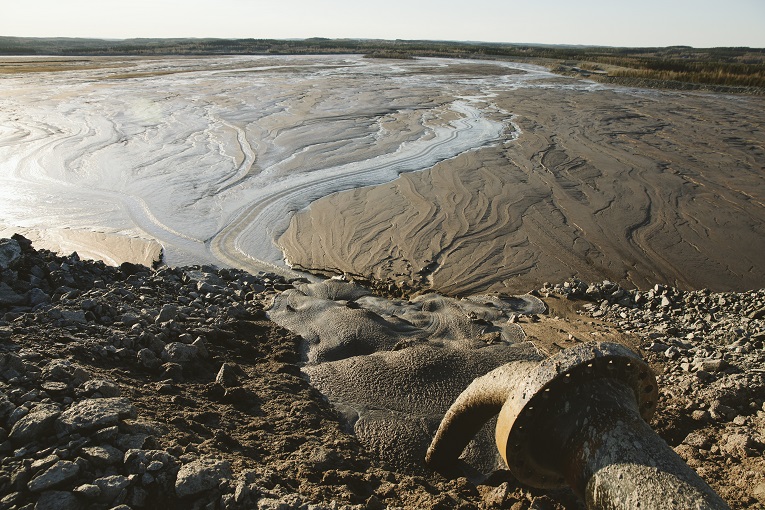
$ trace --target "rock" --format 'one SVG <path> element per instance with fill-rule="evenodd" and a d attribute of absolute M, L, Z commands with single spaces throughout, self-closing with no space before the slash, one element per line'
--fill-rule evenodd
<path fill-rule="evenodd" d="M 239 371 L 232 365 L 228 363 L 223 363 L 220 369 L 217 374 L 215 382 L 225 387 L 233 387 L 239 385 Z"/>
<path fill-rule="evenodd" d="M 76 496 L 72 492 L 58 491 L 46 491 L 40 495 L 34 508 L 36 510 L 79 510 L 82 506 Z"/>
<path fill-rule="evenodd" d="M 506 503 L 507 496 L 510 492 L 508 482 L 504 482 L 484 495 L 483 500 L 484 503 L 487 508 L 502 508 Z"/>
<path fill-rule="evenodd" d="M 29 293 L 30 305 L 34 307 L 41 304 L 46 304 L 51 302 L 51 297 L 45 292 L 38 288 L 32 288 Z"/>
<path fill-rule="evenodd" d="M 26 443 L 31 442 L 45 436 L 50 431 L 52 431 L 54 421 L 60 416 L 61 412 L 57 406 L 46 404 L 39 404 L 32 409 L 28 414 L 24 416 L 16 422 L 10 432 L 9 437 L 14 443 Z"/>
<path fill-rule="evenodd" d="M 170 304 L 165 304 L 160 311 L 155 320 L 155 324 L 160 324 L 171 320 L 175 320 L 178 314 L 178 307 L 174 305 Z"/>
<path fill-rule="evenodd" d="M 232 477 L 230 462 L 207 458 L 201 458 L 199 460 L 183 465 L 178 473 L 175 486 L 175 492 L 178 497 L 183 497 L 192 496 L 201 493 L 218 486 L 224 480 Z"/>
<path fill-rule="evenodd" d="M 709 411 L 710 414 L 713 419 L 720 421 L 728 419 L 732 419 L 736 415 L 735 411 L 731 408 L 723 404 L 719 400 L 715 400 L 710 406 Z"/>
<path fill-rule="evenodd" d="M 117 398 L 88 399 L 78 402 L 62 413 L 56 421 L 56 430 L 61 434 L 65 434 L 101 428 L 117 424 L 121 418 L 133 418 L 137 415 L 135 408 L 127 398 L 115 397 Z"/>
<path fill-rule="evenodd" d="M 0 354 L 0 377 L 4 378 L 6 381 L 20 376 L 27 371 L 27 367 L 23 360 L 18 355 L 11 353 Z"/>
<path fill-rule="evenodd" d="M 761 504 L 765 505 L 765 482 L 761 482 L 753 488 L 752 492 L 752 496 L 758 500 Z"/>
<path fill-rule="evenodd" d="M 162 353 L 162 360 L 173 363 L 184 363 L 195 359 L 199 353 L 199 349 L 194 345 L 189 345 L 179 342 L 173 342 L 166 345 Z"/>
<path fill-rule="evenodd" d="M 138 316 L 133 313 L 128 312 L 121 316 L 120 320 L 125 326 L 130 327 L 139 324 L 141 320 Z"/>
<path fill-rule="evenodd" d="M 76 463 L 64 460 L 60 460 L 47 469 L 41 474 L 31 480 L 28 484 L 29 490 L 33 492 L 40 492 L 60 486 L 76 478 L 79 474 L 80 468 Z"/>
<path fill-rule="evenodd" d="M 711 416 L 709 412 L 705 410 L 694 410 L 691 415 L 691 418 L 696 421 L 702 422 L 706 422 L 710 420 Z"/>
<path fill-rule="evenodd" d="M 13 267 L 21 259 L 22 251 L 21 247 L 17 241 L 13 239 L 0 239 L 0 269 L 4 270 Z"/>
<path fill-rule="evenodd" d="M 727 454 L 736 457 L 754 456 L 757 453 L 752 449 L 753 443 L 753 439 L 749 434 L 736 433 L 726 435 L 721 445 L 721 450 Z"/>
<path fill-rule="evenodd" d="M 82 450 L 82 455 L 97 467 L 101 468 L 116 464 L 122 461 L 123 457 L 122 451 L 110 445 L 106 444 L 101 446 L 85 447 Z"/>
<path fill-rule="evenodd" d="M 17 294 L 13 289 L 4 282 L 0 282 L 0 306 L 13 306 L 23 304 L 26 300 L 25 296 Z"/>
<path fill-rule="evenodd" d="M 161 366 L 163 370 L 162 377 L 164 379 L 171 379 L 176 382 L 181 382 L 184 380 L 183 375 L 183 368 L 180 364 L 176 363 L 169 363 L 165 363 Z"/>
<path fill-rule="evenodd" d="M 73 494 L 74 493 L 88 499 L 94 499 L 98 498 L 101 494 L 101 489 L 97 485 L 91 484 L 83 484 L 73 490 Z"/>
<path fill-rule="evenodd" d="M 701 367 L 700 369 L 706 372 L 717 372 L 725 367 L 725 362 L 721 359 L 716 359 L 712 360 L 703 360 L 701 363 Z"/>
<path fill-rule="evenodd" d="M 145 368 L 151 370 L 156 370 L 160 366 L 161 362 L 154 353 L 153 351 L 147 348 L 142 348 L 144 349 L 139 350 L 137 354 L 138 362 Z"/>
<path fill-rule="evenodd" d="M 128 472 L 134 474 L 142 474 L 147 471 L 155 472 L 164 468 L 177 465 L 177 459 L 164 450 L 151 450 L 131 449 L 126 452 L 124 456 L 124 463 Z"/>
<path fill-rule="evenodd" d="M 119 498 L 124 500 L 124 495 L 122 493 L 128 486 L 130 482 L 128 478 L 122 475 L 113 475 L 96 479 L 92 482 L 100 489 L 101 493 L 97 500 L 106 503 L 111 503 Z"/>
<path fill-rule="evenodd" d="M 68 390 L 68 386 L 66 383 L 57 381 L 46 381 L 41 384 L 41 389 L 47 393 L 53 395 L 59 395 L 64 393 Z"/>
<path fill-rule="evenodd" d="M 62 319 L 68 322 L 82 324 L 86 324 L 87 320 L 85 312 L 81 310 L 74 311 L 66 310 L 61 310 L 61 315 Z"/>
<path fill-rule="evenodd" d="M 37 459 L 31 464 L 30 469 L 35 472 L 39 472 L 47 469 L 61 459 L 57 455 L 53 454 L 48 456 L 41 459 Z"/>
<path fill-rule="evenodd" d="M 760 319 L 765 318 L 765 307 L 764 307 L 750 313 L 748 316 L 749 319 Z"/>
<path fill-rule="evenodd" d="M 82 394 L 87 395 L 91 395 L 96 392 L 101 394 L 104 397 L 117 397 L 122 393 L 118 385 L 111 381 L 103 379 L 93 379 L 85 382 L 81 387 Z"/>
<path fill-rule="evenodd" d="M 700 449 L 709 449 L 712 443 L 708 437 L 699 432 L 690 432 L 683 441 L 684 444 Z"/>

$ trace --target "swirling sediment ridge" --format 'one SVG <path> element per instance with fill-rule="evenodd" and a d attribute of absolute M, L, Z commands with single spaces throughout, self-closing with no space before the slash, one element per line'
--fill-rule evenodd
<path fill-rule="evenodd" d="M 265 266 L 280 273 L 285 271 L 280 263 L 284 257 L 272 240 L 287 228 L 291 213 L 304 207 L 317 199 L 335 192 L 377 184 L 395 179 L 399 174 L 429 168 L 440 161 L 498 140 L 504 129 L 503 125 L 484 118 L 479 110 L 466 102 L 458 101 L 451 105 L 451 110 L 463 116 L 447 127 L 433 128 L 432 138 L 403 144 L 394 152 L 363 161 L 359 161 L 265 183 L 246 207 L 211 240 L 210 249 L 215 257 L 229 265 L 251 269 Z M 249 247 L 258 247 L 257 257 L 247 254 L 252 251 Z"/>

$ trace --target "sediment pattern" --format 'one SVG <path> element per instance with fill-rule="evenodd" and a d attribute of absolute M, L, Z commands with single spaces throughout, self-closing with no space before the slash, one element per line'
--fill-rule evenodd
<path fill-rule="evenodd" d="M 318 201 L 294 217 L 280 244 L 295 267 L 334 271 L 402 282 L 413 281 L 451 295 L 465 295 L 488 289 L 513 292 L 576 275 L 589 280 L 608 278 L 629 286 L 646 287 L 662 281 L 684 289 L 743 290 L 765 286 L 765 205 L 763 103 L 761 99 L 712 95 L 651 92 L 623 89 L 567 87 L 561 79 L 545 87 L 539 85 L 494 90 L 493 102 L 503 111 L 511 112 L 521 134 L 517 140 L 460 155 L 425 172 L 404 175 L 390 184 L 337 194 Z"/>
<path fill-rule="evenodd" d="M 467 62 L 439 60 L 401 62 L 348 57 L 247 57 L 212 59 L 103 60 L 101 68 L 45 73 L 12 74 L 0 80 L 0 214 L 9 228 L 38 228 L 60 227 L 102 232 L 125 232 L 160 241 L 168 264 L 205 263 L 256 270 L 289 271 L 274 240 L 285 230 L 293 212 L 330 193 L 394 180 L 401 173 L 426 169 L 441 161 L 512 135 L 512 129 L 477 92 L 472 73 L 492 68 L 491 83 L 547 75 L 544 71 L 512 64 L 474 66 Z M 440 75 L 441 69 L 448 69 L 448 78 Z"/>

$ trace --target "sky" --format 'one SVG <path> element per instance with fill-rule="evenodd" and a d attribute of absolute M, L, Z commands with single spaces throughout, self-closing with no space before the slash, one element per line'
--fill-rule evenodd
<path fill-rule="evenodd" d="M 347 38 L 413 39 L 618 46 L 658 46 L 685 45 L 697 47 L 732 46 L 765 47 L 765 0 L 569 0 L 300 0 L 0 0 L 0 36 L 125 38 L 140 37 L 300 38 L 314 37 Z"/>

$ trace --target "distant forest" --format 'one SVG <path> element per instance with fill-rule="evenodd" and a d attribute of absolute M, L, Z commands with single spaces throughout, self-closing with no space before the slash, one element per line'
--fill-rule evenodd
<path fill-rule="evenodd" d="M 576 46 L 507 44 L 471 42 L 346 39 L 313 38 L 298 40 L 247 39 L 137 39 L 115 40 L 88 39 L 0 37 L 0 55 L 93 56 L 116 56 L 292 54 L 358 54 L 384 58 L 445 57 L 521 61 L 543 65 L 558 73 L 584 76 L 600 81 L 648 87 L 714 90 L 765 94 L 765 49 L 738 47 L 702 49 L 682 46 L 659 48 L 627 48 Z"/>

